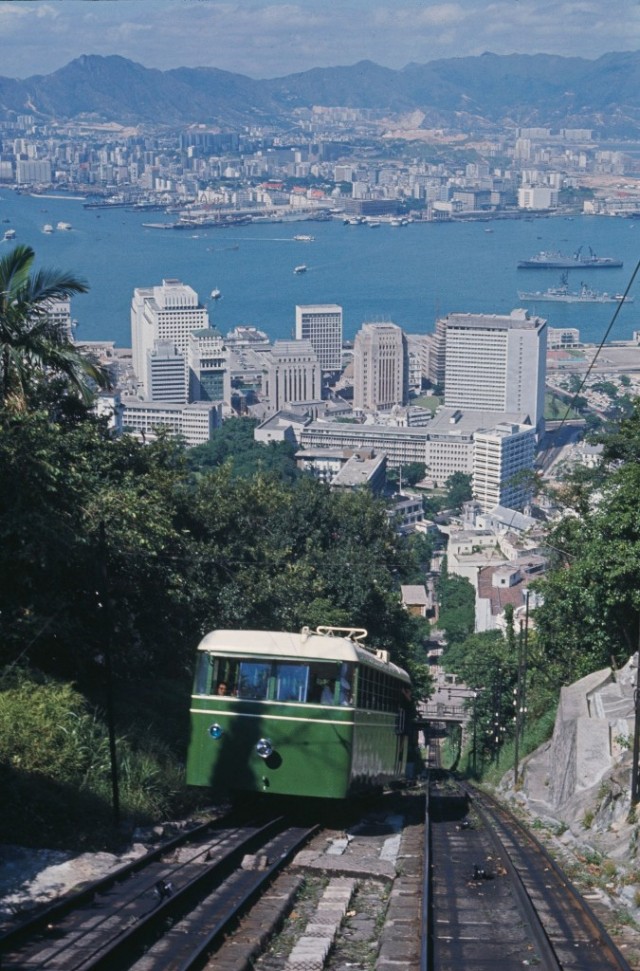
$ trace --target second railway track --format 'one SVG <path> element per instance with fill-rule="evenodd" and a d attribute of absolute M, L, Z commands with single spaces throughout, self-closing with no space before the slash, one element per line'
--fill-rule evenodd
<path fill-rule="evenodd" d="M 445 779 L 432 786 L 430 798 L 430 909 L 429 946 L 425 966 L 430 971 L 477 971 L 491 967 L 492 971 L 513 971 L 527 965 L 542 967 L 547 971 L 632 971 L 612 941 L 608 933 L 539 842 L 505 808 L 486 795 Z"/>
<path fill-rule="evenodd" d="M 229 927 L 233 925 L 298 849 L 311 837 L 318 827 L 290 826 L 281 818 L 242 826 L 209 826 L 194 834 L 192 839 L 150 854 L 135 867 L 128 867 L 47 911 L 0 938 L 0 961 L 3 969 L 51 969 L 57 971 L 85 971 L 127 969 L 188 969 L 214 950 Z"/>

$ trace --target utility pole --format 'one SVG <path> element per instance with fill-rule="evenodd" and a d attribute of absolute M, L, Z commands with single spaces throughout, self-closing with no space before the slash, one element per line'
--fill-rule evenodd
<path fill-rule="evenodd" d="M 106 552 L 106 542 L 104 521 L 101 521 L 99 535 L 99 553 L 98 557 L 99 573 L 98 607 L 101 612 L 99 616 L 102 629 L 102 639 L 104 650 L 104 663 L 106 679 L 106 708 L 109 742 L 111 774 L 113 819 L 115 827 L 119 826 L 120 820 L 119 788 L 113 696 L 112 655 L 112 633 L 113 627 L 109 588 Z"/>
<path fill-rule="evenodd" d="M 518 773 L 519 767 L 519 740 L 521 724 L 522 692 L 522 666 L 523 644 L 523 623 L 521 619 L 517 647 L 517 673 L 516 686 L 514 690 L 515 724 L 514 749 L 514 788 L 517 788 L 519 777 Z"/>
<path fill-rule="evenodd" d="M 474 778 L 477 778 L 477 709 L 478 691 L 474 689 L 473 700 L 473 707 L 472 711 L 473 719 L 473 772 Z"/>
<path fill-rule="evenodd" d="M 630 800 L 632 809 L 640 800 L 640 769 L 639 765 L 640 757 L 640 630 L 639 632 L 639 643 L 637 655 L 636 684 L 634 692 L 634 734 L 631 787 Z"/>

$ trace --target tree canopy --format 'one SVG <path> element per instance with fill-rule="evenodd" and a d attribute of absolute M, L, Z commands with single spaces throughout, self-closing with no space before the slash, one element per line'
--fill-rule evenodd
<path fill-rule="evenodd" d="M 79 352 L 67 334 L 63 332 L 51 313 L 51 301 L 63 299 L 87 291 L 87 285 L 69 273 L 45 269 L 33 272 L 35 253 L 29 246 L 18 245 L 0 259 L 0 400 L 5 409 L 24 410 L 35 394 L 43 376 L 59 375 L 65 378 L 71 388 L 86 401 L 91 395 L 91 387 L 107 385 L 107 377 L 104 371 Z"/>
<path fill-rule="evenodd" d="M 603 464 L 593 472 L 579 469 L 571 475 L 561 493 L 569 512 L 550 533 L 548 542 L 553 568 L 538 585 L 541 601 L 535 612 L 540 647 L 562 682 L 573 680 L 601 667 L 624 662 L 637 648 L 640 617 L 640 404 L 636 401 L 632 415 L 620 422 L 616 429 L 600 436 L 603 447 Z"/>
<path fill-rule="evenodd" d="M 106 625 L 110 626 L 115 666 L 120 675 L 137 676 L 158 665 L 165 674 L 184 674 L 191 666 L 195 647 L 202 634 L 215 627 L 294 629 L 320 624 L 359 625 L 369 629 L 371 644 L 390 650 L 399 664 L 417 661 L 426 631 L 400 606 L 399 587 L 411 566 L 403 541 L 394 534 L 383 505 L 367 492 L 340 494 L 305 476 L 286 481 L 270 470 L 239 478 L 228 460 L 209 472 L 190 472 L 183 447 L 165 436 L 145 446 L 128 436 L 113 440 L 103 422 L 91 417 L 67 426 L 38 413 L 6 416 L 0 444 L 0 651 L 4 664 L 23 658 L 47 672 L 77 678 L 100 676 Z M 100 571 L 107 574 L 106 601 Z"/>

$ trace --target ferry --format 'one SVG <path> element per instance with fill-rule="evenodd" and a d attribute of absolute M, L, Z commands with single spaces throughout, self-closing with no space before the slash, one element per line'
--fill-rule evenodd
<path fill-rule="evenodd" d="M 308 267 L 304 264 L 300 264 L 294 268 L 294 274 L 301 274 L 306 272 Z"/>

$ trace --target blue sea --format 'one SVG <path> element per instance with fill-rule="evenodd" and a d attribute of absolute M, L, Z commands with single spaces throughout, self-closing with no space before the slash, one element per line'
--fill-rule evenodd
<path fill-rule="evenodd" d="M 38 266 L 70 271 L 88 282 L 90 293 L 73 298 L 72 309 L 78 340 L 111 340 L 121 347 L 130 347 L 130 303 L 134 288 L 158 285 L 166 278 L 176 278 L 193 287 L 203 302 L 209 302 L 212 322 L 223 334 L 238 325 L 252 325 L 266 332 L 272 340 L 292 337 L 296 304 L 337 303 L 343 307 L 345 339 L 352 339 L 363 322 L 392 321 L 411 333 L 431 333 L 438 317 L 454 312 L 507 313 L 519 305 L 518 290 L 537 291 L 560 283 L 560 270 L 517 270 L 516 263 L 546 249 L 571 254 L 580 246 L 625 261 L 621 269 L 570 271 L 569 288 L 576 291 L 584 280 L 592 289 L 623 292 L 640 257 L 640 220 L 592 216 L 536 218 L 472 223 L 415 223 L 402 227 L 343 226 L 342 221 L 251 224 L 231 229 L 165 230 L 146 228 L 142 223 L 170 221 L 162 212 L 144 213 L 122 209 L 86 209 L 79 198 L 23 195 L 6 188 L 0 189 L 0 257 L 13 243 L 1 241 L 5 229 L 14 228 L 17 241 L 34 248 Z M 524 306 L 547 319 L 551 327 L 578 327 L 584 342 L 600 342 L 616 310 L 617 304 L 558 304 L 543 302 Z M 640 325 L 640 283 L 636 280 L 633 303 L 622 306 L 608 340 L 628 340 Z M 71 223 L 71 230 L 43 234 L 43 225 L 61 222 Z M 296 234 L 313 234 L 312 243 L 293 240 Z M 214 288 L 221 290 L 222 297 L 214 302 L 208 298 Z M 294 274 L 295 265 L 306 264 L 306 273 Z"/>

